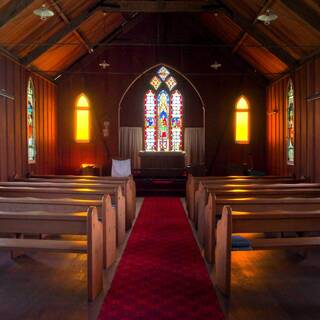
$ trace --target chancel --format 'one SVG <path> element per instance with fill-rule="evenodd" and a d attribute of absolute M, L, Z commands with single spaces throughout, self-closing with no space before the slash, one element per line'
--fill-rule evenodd
<path fill-rule="evenodd" d="M 160 1 L 86 0 L 2 0 L 0 4 L 0 320 L 52 319 L 127 320 L 184 319 L 291 320 L 320 319 L 319 284 L 320 247 L 320 11 L 319 0 L 164 0 Z"/>

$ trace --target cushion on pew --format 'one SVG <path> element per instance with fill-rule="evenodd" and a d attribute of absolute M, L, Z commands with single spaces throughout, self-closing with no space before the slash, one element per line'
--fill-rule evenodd
<path fill-rule="evenodd" d="M 243 237 L 237 235 L 233 235 L 232 238 L 232 250 L 235 251 L 244 251 L 253 250 L 251 246 L 251 242 L 247 239 Z"/>

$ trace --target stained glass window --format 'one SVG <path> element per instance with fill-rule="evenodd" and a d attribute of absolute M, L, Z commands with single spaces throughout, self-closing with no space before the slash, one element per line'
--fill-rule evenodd
<path fill-rule="evenodd" d="M 146 93 L 145 98 L 145 134 L 145 150 L 150 151 L 155 151 L 157 150 L 157 146 L 156 141 L 157 135 L 156 131 L 157 125 L 156 102 L 156 98 L 155 93 L 151 90 L 150 90 Z"/>
<path fill-rule="evenodd" d="M 36 153 L 35 132 L 35 100 L 34 87 L 33 82 L 31 78 L 29 78 L 27 90 L 27 134 L 28 156 L 28 163 L 31 164 L 36 162 Z"/>
<path fill-rule="evenodd" d="M 173 151 L 177 151 L 182 150 L 182 108 L 183 104 L 182 97 L 181 93 L 177 90 L 172 93 L 171 98 L 171 150 Z"/>
<path fill-rule="evenodd" d="M 169 71 L 166 67 L 162 66 L 158 71 L 158 74 L 162 81 L 165 81 L 167 77 L 168 77 L 170 73 Z"/>
<path fill-rule="evenodd" d="M 144 105 L 145 110 L 144 129 L 145 151 L 179 151 L 183 149 L 182 134 L 183 126 L 182 122 L 183 108 L 183 99 L 181 93 L 177 90 L 170 93 L 171 90 L 178 85 L 178 84 L 174 77 L 170 75 L 170 71 L 162 65 L 157 72 L 157 75 L 153 76 L 150 82 L 151 89 L 145 94 Z"/>
<path fill-rule="evenodd" d="M 158 89 L 161 84 L 161 80 L 156 76 L 155 76 L 151 79 L 150 83 L 152 87 L 156 90 Z"/>
<path fill-rule="evenodd" d="M 177 85 L 177 83 L 174 77 L 170 76 L 166 81 L 166 83 L 170 91 Z"/>
<path fill-rule="evenodd" d="M 287 162 L 290 166 L 294 164 L 294 94 L 293 83 L 291 79 L 290 79 L 288 84 L 287 105 Z"/>
<path fill-rule="evenodd" d="M 250 140 L 249 135 L 249 105 L 248 101 L 245 97 L 241 96 L 238 100 L 236 104 L 235 129 L 236 129 L 235 138 L 235 142 L 241 144 L 249 144 Z"/>
<path fill-rule="evenodd" d="M 169 151 L 169 130 L 170 122 L 169 124 L 170 100 L 169 95 L 165 90 L 161 90 L 158 95 L 157 99 L 158 117 L 158 151 Z"/>
<path fill-rule="evenodd" d="M 87 97 L 83 94 L 81 94 L 77 100 L 76 105 L 76 134 L 75 136 L 76 142 L 89 142 L 90 140 L 90 128 L 89 124 L 90 110 L 90 105 Z"/>

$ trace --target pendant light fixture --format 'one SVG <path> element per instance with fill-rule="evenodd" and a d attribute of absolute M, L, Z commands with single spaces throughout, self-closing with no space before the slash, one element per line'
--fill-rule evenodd
<path fill-rule="evenodd" d="M 54 12 L 48 8 L 47 9 L 46 4 L 43 4 L 41 7 L 33 11 L 33 14 L 40 17 L 40 19 L 44 21 L 53 16 L 54 16 Z"/>
<path fill-rule="evenodd" d="M 266 26 L 270 25 L 272 21 L 274 21 L 279 17 L 269 9 L 267 9 L 265 13 L 258 16 L 257 19 L 257 20 L 262 21 Z"/>

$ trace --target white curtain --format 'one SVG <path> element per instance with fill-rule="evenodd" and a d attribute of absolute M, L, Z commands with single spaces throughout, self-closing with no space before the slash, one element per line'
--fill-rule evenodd
<path fill-rule="evenodd" d="M 133 167 L 134 168 L 139 169 L 140 167 L 140 163 L 139 152 L 144 149 L 143 148 L 143 128 L 139 127 L 120 127 L 120 154 L 122 158 L 127 159 L 131 159 Z"/>
<path fill-rule="evenodd" d="M 187 126 L 184 130 L 184 144 L 186 155 L 186 165 L 204 165 L 205 149 L 204 128 L 200 127 L 192 128 L 187 128 Z"/>

